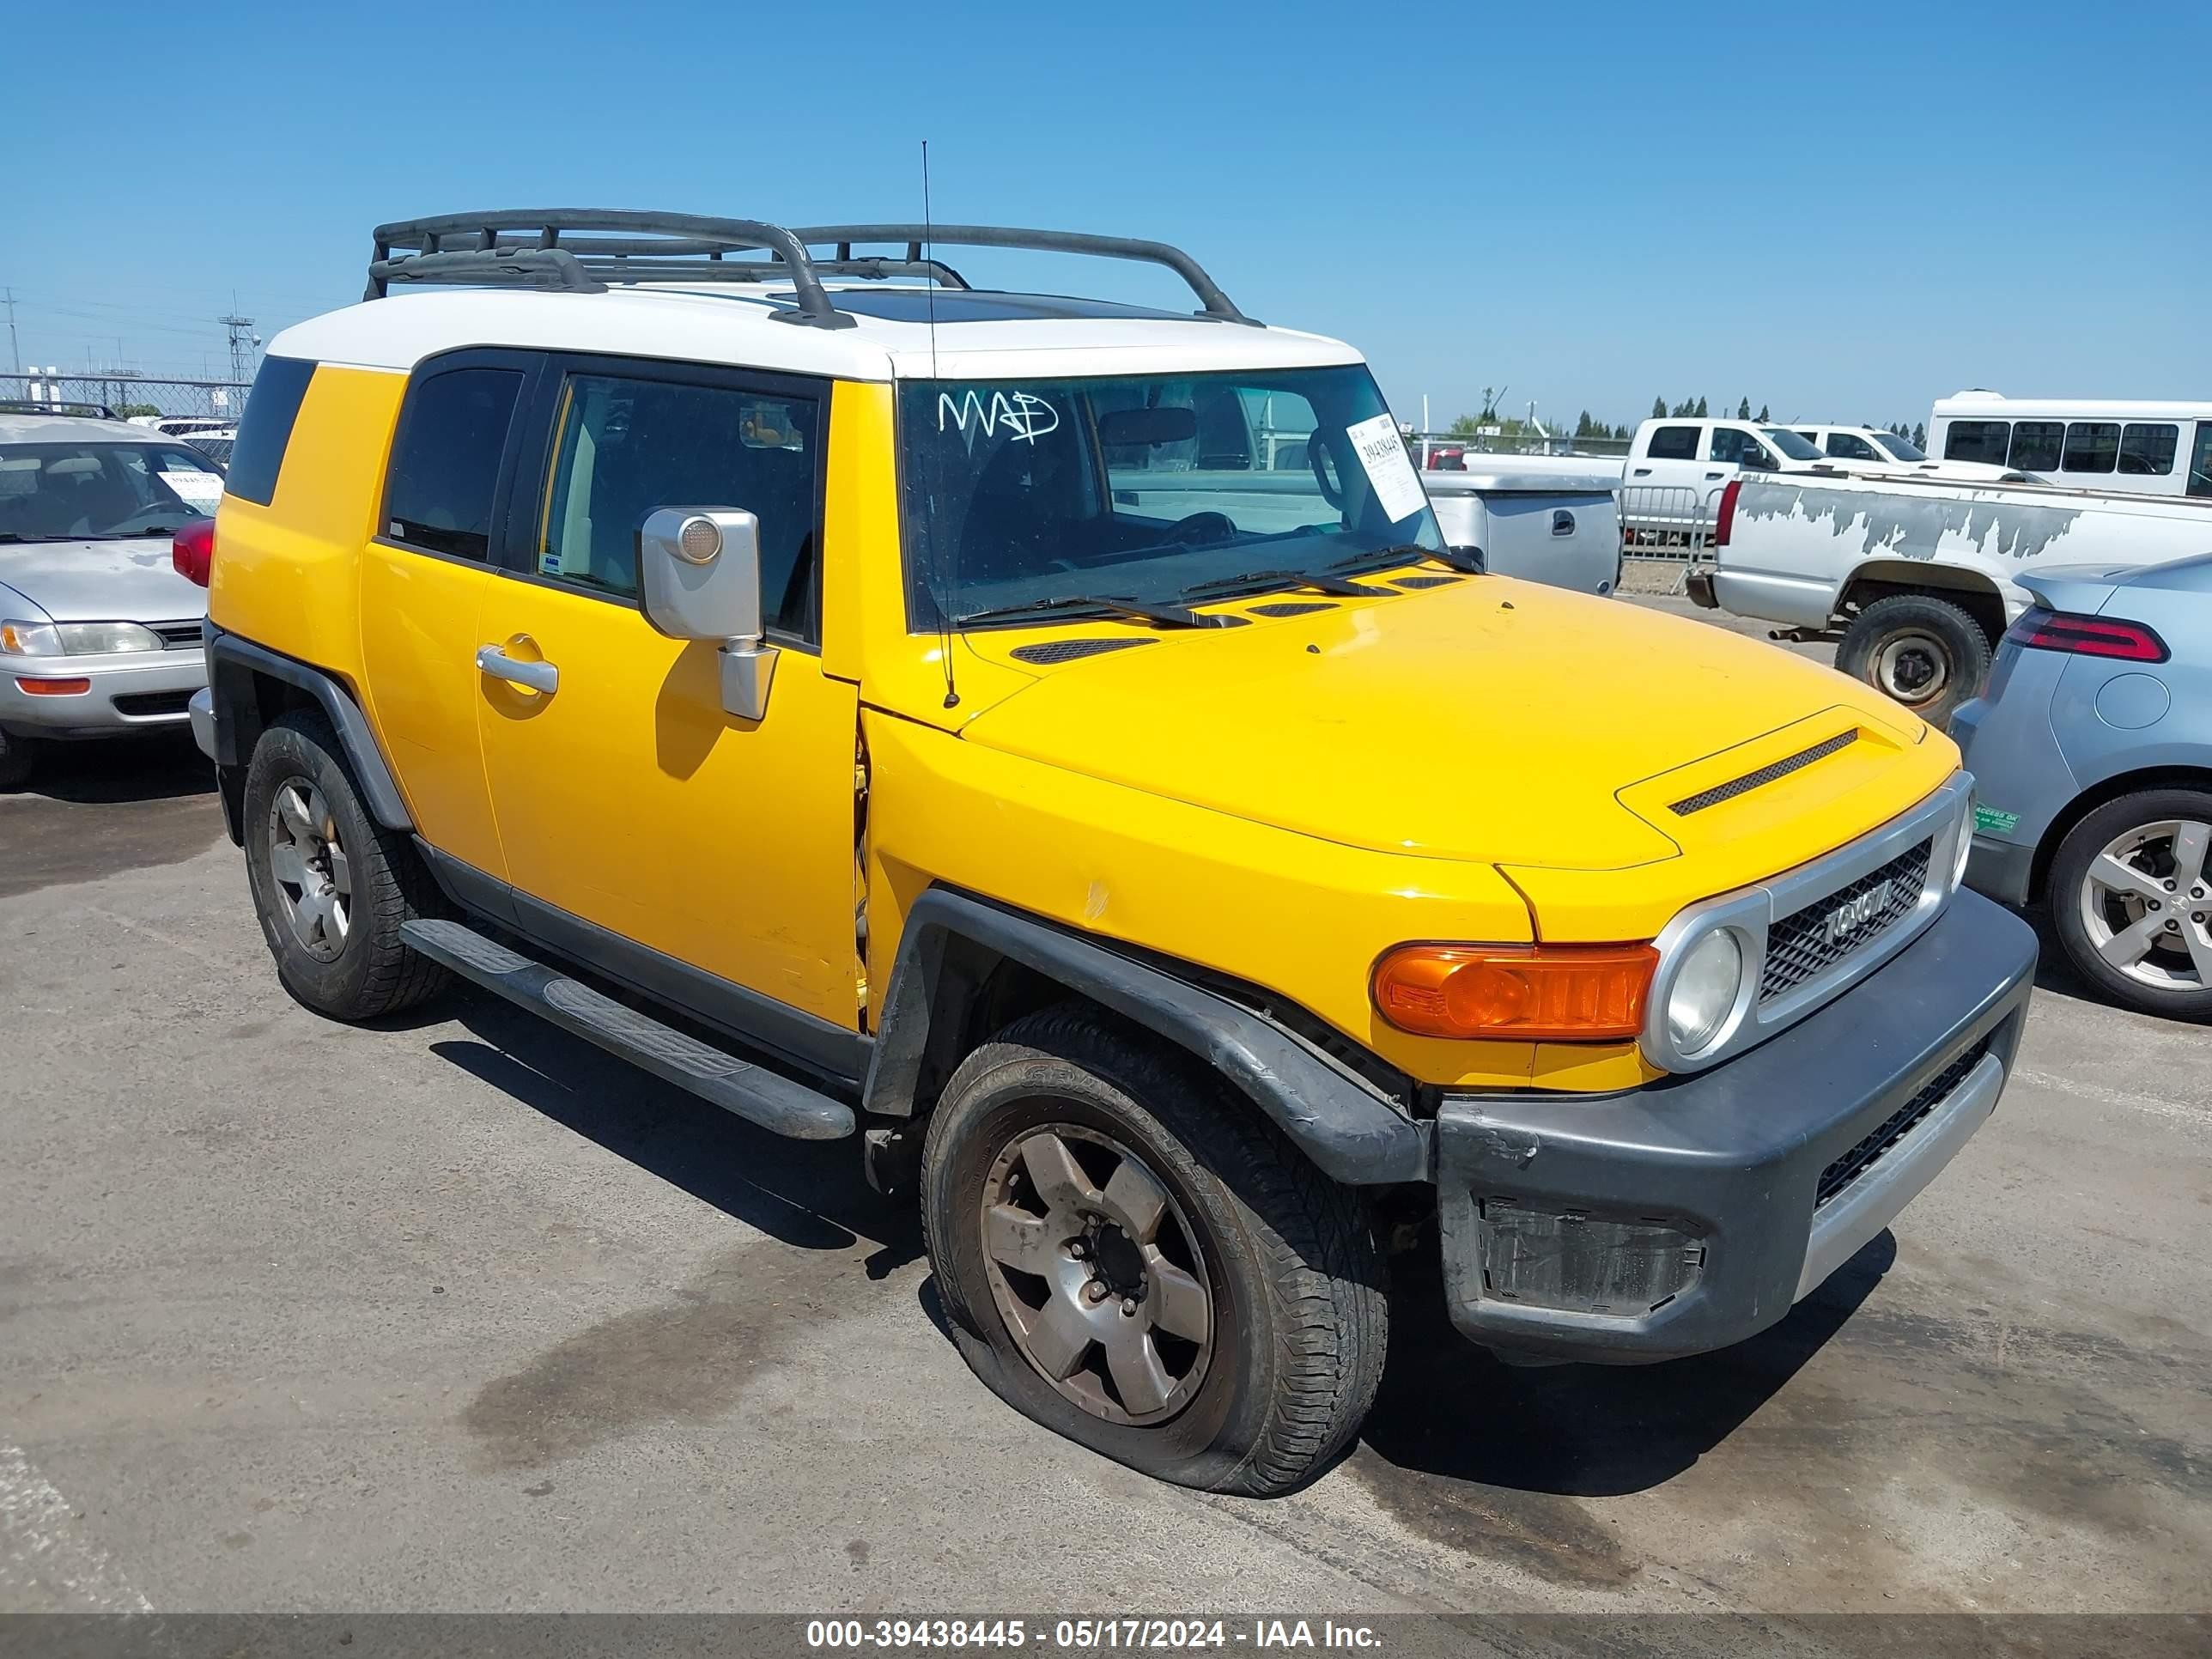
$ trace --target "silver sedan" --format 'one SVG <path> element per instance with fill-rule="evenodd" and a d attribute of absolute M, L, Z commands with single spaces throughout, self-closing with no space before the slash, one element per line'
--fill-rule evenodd
<path fill-rule="evenodd" d="M 223 488 L 222 472 L 211 459 L 178 439 L 115 420 L 33 413 L 0 413 L 0 788 L 22 783 L 45 741 L 115 736 L 143 728 L 185 725 L 189 697 L 206 682 L 201 635 L 207 593 L 173 568 L 172 537 L 178 529 L 213 514 Z"/>
<path fill-rule="evenodd" d="M 2212 1018 L 2212 554 L 2146 568 L 2059 568 L 2019 576 L 2036 601 L 2002 640 L 1984 698 L 1963 706 L 1950 726 L 1977 781 L 1977 826 L 1966 881 L 1988 896 L 2018 905 L 2048 900 L 2053 933 L 2076 971 L 2116 1001 L 2143 1012 L 2201 1020 Z"/>

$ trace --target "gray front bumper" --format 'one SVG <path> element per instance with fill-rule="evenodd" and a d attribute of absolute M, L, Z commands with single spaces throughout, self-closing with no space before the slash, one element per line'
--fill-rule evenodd
<path fill-rule="evenodd" d="M 1510 1352 L 1553 1358 L 1637 1364 L 1725 1347 L 1771 1325 L 1885 1226 L 1939 1172 L 1993 1109 L 2015 1050 L 2031 992 L 2038 946 L 2033 929 L 1997 905 L 1963 890 L 1917 939 L 1836 1000 L 1758 1048 L 1714 1068 L 1611 1097 L 1447 1097 L 1436 1120 L 1436 1160 L 1447 1293 L 1455 1325 L 1473 1340 Z"/>
<path fill-rule="evenodd" d="M 202 650 L 193 648 L 111 655 L 0 659 L 0 729 L 23 735 L 62 738 L 100 737 L 185 722 L 187 697 L 207 684 L 206 664 Z M 88 680 L 85 692 L 58 696 L 27 693 L 19 683 L 24 679 Z"/>

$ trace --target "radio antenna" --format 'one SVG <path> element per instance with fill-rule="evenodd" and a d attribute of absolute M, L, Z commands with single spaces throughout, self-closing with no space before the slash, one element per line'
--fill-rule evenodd
<path fill-rule="evenodd" d="M 945 590 L 939 603 L 940 659 L 945 688 L 943 707 L 950 711 L 959 704 L 952 659 L 954 633 L 951 606 L 958 601 L 958 543 L 956 539 L 950 547 L 945 572 Z M 933 274 L 933 236 L 927 139 L 921 143 L 923 198 L 924 260 L 923 277 L 931 360 L 931 382 L 935 388 L 939 377 L 934 301 L 937 283 Z M 928 451 L 934 463 L 935 483 L 942 489 L 943 461 L 939 446 L 930 444 Z M 933 514 L 939 489 L 933 489 L 927 495 Z M 934 544 L 936 526 L 932 525 L 932 539 Z"/>

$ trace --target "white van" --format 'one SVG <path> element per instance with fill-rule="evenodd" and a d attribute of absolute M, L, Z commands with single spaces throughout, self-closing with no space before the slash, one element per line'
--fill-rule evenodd
<path fill-rule="evenodd" d="M 2053 483 L 2153 495 L 2212 496 L 2212 403 L 2009 398 L 1992 392 L 1974 389 L 1935 403 L 1929 429 L 1929 451 L 1946 460 L 1998 465 L 2042 476 Z"/>

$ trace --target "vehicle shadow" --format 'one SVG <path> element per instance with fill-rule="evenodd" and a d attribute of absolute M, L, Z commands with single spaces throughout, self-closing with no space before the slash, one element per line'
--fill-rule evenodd
<path fill-rule="evenodd" d="M 471 994 L 449 1010 L 471 1036 L 433 1042 L 432 1053 L 641 1170 L 784 1243 L 812 1250 L 842 1251 L 865 1243 L 875 1246 L 864 1265 L 870 1279 L 882 1279 L 922 1255 L 920 1221 L 911 1206 L 885 1200 L 868 1187 L 860 1171 L 856 1142 L 799 1142 L 757 1127 L 642 1072 L 524 1011 L 487 995 Z"/>
<path fill-rule="evenodd" d="M 1450 1325 L 1438 1279 L 1402 1285 L 1393 1299 L 1390 1348 L 1382 1383 L 1362 1438 L 1366 1449 L 1398 1470 L 1522 1492 L 1579 1498 L 1616 1496 L 1648 1490 L 1680 1475 L 1730 1435 L 1780 1389 L 1832 1339 L 1878 1284 L 1896 1259 L 1895 1238 L 1884 1231 L 1772 1328 L 1723 1351 L 1647 1366 L 1566 1365 L 1532 1369 L 1508 1365 L 1463 1340 Z"/>
<path fill-rule="evenodd" d="M 192 741 L 188 731 L 180 727 L 94 742 L 50 742 L 39 748 L 36 769 L 26 782 L 8 793 L 79 806 L 161 801 L 215 793 L 215 769 Z"/>
<path fill-rule="evenodd" d="M 1464 1340 L 1450 1325 L 1434 1262 L 1402 1275 L 1393 1300 L 1390 1349 L 1380 1391 L 1362 1436 L 1363 1452 L 1406 1475 L 1563 1497 L 1608 1497 L 1646 1490 L 1678 1476 L 1735 1431 L 1821 1350 L 1877 1285 L 1896 1258 L 1895 1239 L 1885 1231 L 1770 1330 L 1723 1352 L 1649 1366 L 1510 1367 Z M 868 1245 L 867 1276 L 880 1280 L 924 1255 L 920 1219 L 911 1202 L 884 1200 L 866 1185 L 850 1142 L 800 1142 L 771 1134 L 644 1073 L 529 1013 L 486 994 L 468 992 L 445 1008 L 469 1035 L 431 1042 L 439 1057 L 649 1174 L 786 1244 L 832 1253 Z M 917 1308 L 949 1341 L 952 1334 L 933 1279 L 915 1289 Z"/>

